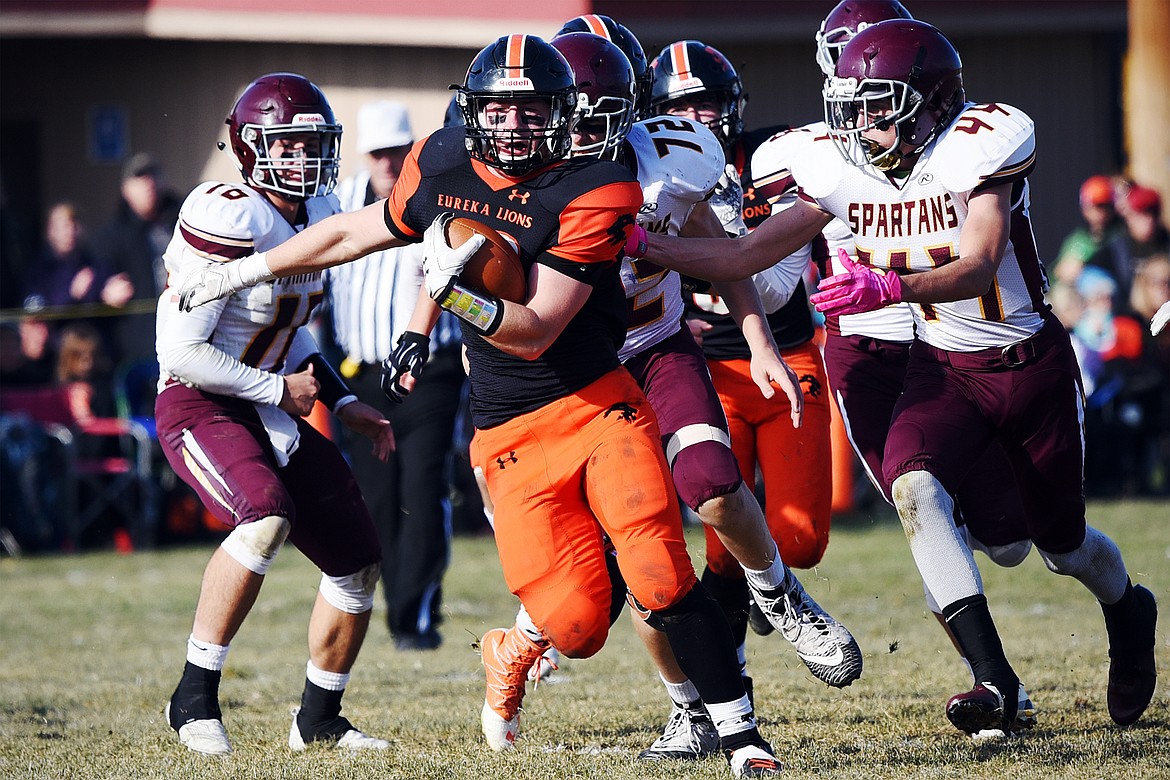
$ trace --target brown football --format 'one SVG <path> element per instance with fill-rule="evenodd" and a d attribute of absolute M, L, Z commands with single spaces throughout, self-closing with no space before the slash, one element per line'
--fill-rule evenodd
<path fill-rule="evenodd" d="M 460 217 L 452 219 L 447 225 L 446 236 L 448 244 L 453 247 L 461 246 L 475 233 L 485 236 L 486 242 L 467 262 L 459 276 L 460 283 L 478 291 L 486 292 L 508 301 L 523 303 L 526 299 L 527 283 L 525 270 L 516 250 L 508 240 L 493 228 L 467 218 Z"/>

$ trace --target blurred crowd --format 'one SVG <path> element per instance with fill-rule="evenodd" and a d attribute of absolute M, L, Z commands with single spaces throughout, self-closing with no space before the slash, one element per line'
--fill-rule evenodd
<path fill-rule="evenodd" d="M 60 469 L 48 455 L 36 422 L 11 408 L 19 390 L 58 388 L 71 425 L 120 416 L 150 421 L 157 367 L 154 351 L 154 307 L 165 282 L 162 257 L 178 219 L 179 199 L 166 185 L 161 166 L 153 156 L 139 152 L 126 161 L 110 219 L 92 232 L 72 202 L 55 202 L 46 211 L 41 237 L 15 222 L 0 190 L 3 266 L 0 294 L 5 315 L 0 322 L 0 394 L 8 398 L 0 427 L 0 476 L 4 498 L 0 512 L 0 541 L 33 550 L 113 545 L 125 550 L 134 547 L 117 513 L 107 512 L 76 538 L 66 538 L 60 522 Z M 1163 495 L 1170 493 L 1170 329 L 1153 338 L 1147 327 L 1155 311 L 1170 298 L 1170 240 L 1158 191 L 1119 176 L 1095 175 L 1085 181 L 1079 191 L 1080 226 L 1065 238 L 1056 257 L 1047 263 L 1050 286 L 1047 300 L 1072 336 L 1081 364 L 1085 391 L 1086 491 L 1092 497 Z M 214 523 L 156 453 L 152 460 L 154 532 L 148 543 L 199 538 L 217 533 Z M 455 517 L 455 531 L 481 532 L 481 520 Z M 447 491 L 458 505 L 461 487 Z M 324 345 L 332 341 L 327 332 L 319 340 Z"/>
<path fill-rule="evenodd" d="M 1164 222 L 1162 196 L 1155 190 L 1124 178 L 1099 175 L 1088 178 L 1080 187 L 1079 202 L 1082 224 L 1067 236 L 1049 268 L 1049 304 L 1071 334 L 1080 362 L 1085 393 L 1086 491 L 1089 496 L 1165 495 L 1170 487 L 1170 331 L 1152 337 L 1148 324 L 1161 305 L 1170 300 L 1170 235 Z"/>

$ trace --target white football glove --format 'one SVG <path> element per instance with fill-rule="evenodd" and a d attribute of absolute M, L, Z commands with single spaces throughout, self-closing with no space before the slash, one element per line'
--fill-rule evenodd
<path fill-rule="evenodd" d="M 1162 305 L 1155 314 L 1151 321 L 1150 329 L 1152 336 L 1157 336 L 1165 327 L 1170 320 L 1170 300 Z"/>
<path fill-rule="evenodd" d="M 188 275 L 182 282 L 178 290 L 180 310 L 188 312 L 196 307 L 223 298 L 261 282 L 272 280 L 276 276 L 269 270 L 266 260 L 266 254 L 262 252 L 232 261 L 212 262 Z"/>
<path fill-rule="evenodd" d="M 450 248 L 445 237 L 447 224 L 456 216 L 449 211 L 437 216 L 425 232 L 423 238 L 424 257 L 423 266 L 426 287 L 431 298 L 437 301 L 442 300 L 469 259 L 482 246 L 486 239 L 483 235 L 475 234 L 458 248 Z"/>

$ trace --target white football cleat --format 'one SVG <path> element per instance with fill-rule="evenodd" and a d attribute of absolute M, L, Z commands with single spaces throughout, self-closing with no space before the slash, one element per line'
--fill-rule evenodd
<path fill-rule="evenodd" d="M 387 750 L 391 744 L 386 740 L 370 736 L 353 727 L 343 718 L 338 718 L 350 726 L 339 738 L 317 740 L 331 744 L 336 749 L 356 751 L 369 750 Z M 297 708 L 292 711 L 292 721 L 288 742 L 290 749 L 296 752 L 306 751 L 307 745 L 300 731 L 297 721 L 297 716 L 300 710 Z"/>
<path fill-rule="evenodd" d="M 222 721 L 217 719 L 201 719 L 192 721 L 181 726 L 177 730 L 179 741 L 191 751 L 206 755 L 229 755 L 233 752 L 231 744 Z M 170 727 L 170 704 L 169 700 L 164 709 L 164 718 Z"/>
<path fill-rule="evenodd" d="M 729 758 L 732 777 L 739 778 L 772 777 L 781 775 L 784 769 L 783 765 L 772 753 L 760 746 L 754 745 L 749 745 L 733 751 Z"/>
<path fill-rule="evenodd" d="M 492 751 L 499 752 L 510 750 L 513 748 L 519 729 L 519 711 L 511 720 L 506 720 L 501 716 L 485 701 L 481 713 L 481 727 L 485 740 Z"/>

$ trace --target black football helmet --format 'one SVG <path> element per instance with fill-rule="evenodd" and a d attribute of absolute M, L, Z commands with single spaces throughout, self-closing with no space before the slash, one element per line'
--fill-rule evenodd
<path fill-rule="evenodd" d="M 624 25 L 605 15 L 588 14 L 568 20 L 558 32 L 557 36 L 573 32 L 589 32 L 607 39 L 618 47 L 627 57 L 634 71 L 637 88 L 637 96 L 635 102 L 635 121 L 648 117 L 651 87 L 651 75 L 648 60 L 643 48 L 636 36 Z"/>
<path fill-rule="evenodd" d="M 817 48 L 816 60 L 825 77 L 834 76 L 834 69 L 842 48 L 854 35 L 872 24 L 892 19 L 913 19 L 908 10 L 898 0 L 842 0 L 825 17 L 815 37 Z"/>
<path fill-rule="evenodd" d="M 577 108 L 576 127 L 578 131 L 594 123 L 601 140 L 587 144 L 579 142 L 574 145 L 571 154 L 615 160 L 634 122 L 634 104 L 636 93 L 634 71 L 625 54 L 614 44 L 602 37 L 591 33 L 580 32 L 560 35 L 549 41 L 567 60 L 573 71 L 580 96 Z"/>
<path fill-rule="evenodd" d="M 463 87 L 457 87 L 456 98 L 462 111 L 466 128 L 466 145 L 471 156 L 512 176 L 521 176 L 568 155 L 571 144 L 570 133 L 578 98 L 572 69 L 558 50 L 538 36 L 522 34 L 504 35 L 480 51 L 471 63 Z M 546 99 L 550 108 L 550 120 L 543 129 L 507 130 L 490 127 L 485 120 L 484 107 L 495 100 Z M 535 141 L 526 154 L 516 156 L 500 151 L 508 142 Z"/>
<path fill-rule="evenodd" d="M 329 193 L 336 182 L 340 160 L 340 140 L 342 131 L 326 98 L 317 86 L 301 75 L 281 72 L 261 76 L 244 89 L 225 121 L 229 128 L 230 145 L 246 182 L 259 189 L 271 191 L 291 200 L 300 200 Z M 316 133 L 319 144 L 318 157 L 271 157 L 270 148 L 281 135 Z"/>
<path fill-rule="evenodd" d="M 697 40 L 683 40 L 665 46 L 652 63 L 651 113 L 662 114 L 666 103 L 684 97 L 707 93 L 719 99 L 722 105 L 721 115 L 708 126 L 726 148 L 730 148 L 743 132 L 742 111 L 745 101 L 741 79 L 730 61 L 718 50 Z"/>
<path fill-rule="evenodd" d="M 833 139 L 846 160 L 857 166 L 873 165 L 880 170 L 891 170 L 899 165 L 903 157 L 920 154 L 961 112 L 965 103 L 961 60 L 953 44 L 935 27 L 920 21 L 896 19 L 871 25 L 854 36 L 841 51 L 834 77 L 826 80 L 824 90 L 825 119 Z M 891 126 L 898 128 L 897 137 L 889 149 L 862 137 L 862 133 L 873 128 L 884 131 Z M 910 145 L 911 149 L 903 153 L 902 144 Z"/>

